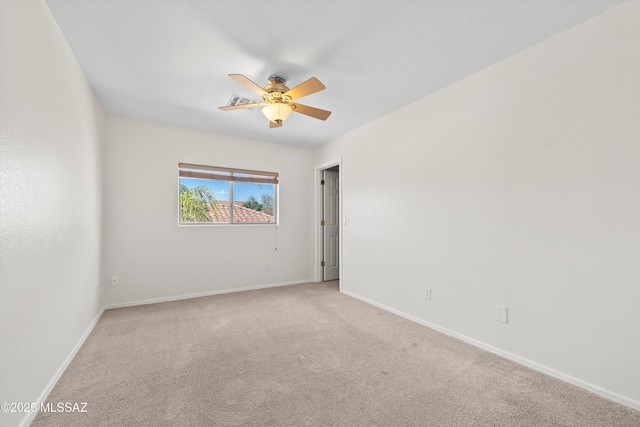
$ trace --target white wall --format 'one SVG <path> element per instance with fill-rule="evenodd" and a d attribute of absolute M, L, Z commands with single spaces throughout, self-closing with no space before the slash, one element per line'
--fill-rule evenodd
<path fill-rule="evenodd" d="M 117 286 L 108 286 L 108 301 L 111 306 L 264 286 L 305 282 L 313 279 L 313 150 L 232 137 L 129 119 L 110 117 L 107 123 L 105 186 L 105 276 L 118 275 L 121 283 Z M 280 200 L 280 224 L 276 229 L 273 225 L 178 226 L 178 166 L 180 162 L 276 172 L 280 174 L 279 196 Z M 270 263 L 270 271 L 265 271 L 265 263 Z"/>
<path fill-rule="evenodd" d="M 343 227 L 343 289 L 349 293 L 397 311 L 622 402 L 640 410 L 640 116 L 640 2 L 629 2 L 363 127 L 316 150 L 316 165 L 341 157 L 343 212 L 349 223 Z M 495 322 L 494 311 L 496 304 L 509 308 L 509 324 Z M 433 300 L 422 299 L 423 288 L 432 288 Z"/>
<path fill-rule="evenodd" d="M 1 179 L 0 196 L 0 305 L 1 333 L 0 358 L 0 402 L 37 402 L 49 389 L 93 323 L 104 304 L 98 290 L 101 238 L 101 184 L 100 173 L 102 111 L 73 55 L 44 2 L 0 1 L 0 175 Z M 0 416 L 0 425 L 11 426 L 28 421 L 29 415 L 2 412 Z"/>

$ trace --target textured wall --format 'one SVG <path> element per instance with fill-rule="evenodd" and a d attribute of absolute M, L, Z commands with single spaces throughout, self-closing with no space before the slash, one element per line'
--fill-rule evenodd
<path fill-rule="evenodd" d="M 36 402 L 84 334 L 104 304 L 99 293 L 101 222 L 100 140 L 102 113 L 79 66 L 59 31 L 44 2 L 1 1 L 0 6 L 0 126 L 1 134 L 0 240 L 1 402 Z M 13 426 L 25 419 L 22 414 L 0 413 L 0 425 Z"/>
<path fill-rule="evenodd" d="M 349 219 L 343 230 L 343 289 L 349 292 L 464 337 L 640 409 L 640 309 L 640 59 L 640 2 L 629 2 L 482 71 L 318 149 L 316 164 L 342 156 L 343 215 Z M 495 322 L 495 305 L 508 306 L 509 324 Z M 432 288 L 432 301 L 423 299 L 423 289 Z"/>

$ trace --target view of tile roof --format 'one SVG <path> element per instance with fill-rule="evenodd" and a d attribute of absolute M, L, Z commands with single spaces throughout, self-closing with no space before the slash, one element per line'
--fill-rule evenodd
<path fill-rule="evenodd" d="M 233 223 L 274 223 L 274 216 L 241 206 L 245 202 L 234 202 L 233 209 Z M 211 205 L 207 203 L 207 208 L 212 222 L 219 223 L 230 223 L 230 205 L 229 201 L 216 201 L 216 212 L 214 212 Z"/>

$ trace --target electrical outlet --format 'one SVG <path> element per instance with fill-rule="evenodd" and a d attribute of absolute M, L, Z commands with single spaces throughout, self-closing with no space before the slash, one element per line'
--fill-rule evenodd
<path fill-rule="evenodd" d="M 265 263 L 265 271 L 270 271 L 270 265 L 269 263 Z"/>
<path fill-rule="evenodd" d="M 114 286 L 119 285 L 119 276 L 112 276 L 112 280 L 111 284 Z"/>
<path fill-rule="evenodd" d="M 431 289 L 425 289 L 424 292 L 424 298 L 428 300 L 431 300 Z"/>
<path fill-rule="evenodd" d="M 496 305 L 496 320 L 501 322 L 508 323 L 508 311 L 507 307 Z"/>

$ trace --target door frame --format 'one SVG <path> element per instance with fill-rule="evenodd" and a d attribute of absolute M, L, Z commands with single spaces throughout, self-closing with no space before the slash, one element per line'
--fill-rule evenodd
<path fill-rule="evenodd" d="M 336 159 L 322 164 L 315 167 L 314 174 L 315 207 L 314 224 L 315 246 L 314 255 L 315 264 L 314 268 L 315 282 L 323 282 L 323 274 L 320 264 L 323 259 L 323 231 L 320 222 L 323 215 L 323 198 L 321 182 L 323 170 L 329 169 L 336 166 L 339 166 L 339 277 L 339 288 L 341 292 L 343 288 L 343 220 L 343 185 L 342 178 L 343 174 L 342 157 Z"/>

